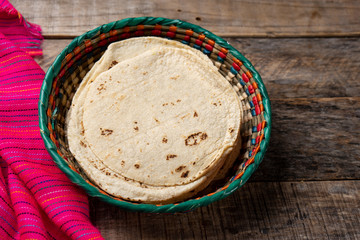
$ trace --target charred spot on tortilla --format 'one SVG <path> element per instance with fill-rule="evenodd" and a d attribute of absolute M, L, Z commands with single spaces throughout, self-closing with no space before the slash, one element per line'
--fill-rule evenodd
<path fill-rule="evenodd" d="M 181 175 L 181 178 L 187 178 L 190 171 L 185 171 L 187 172 L 183 172 Z"/>
<path fill-rule="evenodd" d="M 173 158 L 176 158 L 178 156 L 175 154 L 169 154 L 166 156 L 166 160 L 169 160 Z"/>
<path fill-rule="evenodd" d="M 192 134 L 188 136 L 185 140 L 185 145 L 187 146 L 191 146 L 200 144 L 200 142 L 206 139 L 207 139 L 208 136 L 207 133 L 199 132 Z"/>
<path fill-rule="evenodd" d="M 84 147 L 88 147 L 87 146 L 83 141 L 80 141 L 80 145 Z"/>
<path fill-rule="evenodd" d="M 113 60 L 109 66 L 108 69 L 109 70 L 117 64 L 119 63 L 115 60 Z"/>
<path fill-rule="evenodd" d="M 183 170 L 183 169 L 187 167 L 185 166 L 180 166 L 174 170 L 176 171 L 174 172 L 179 172 Z"/>
<path fill-rule="evenodd" d="M 204 140 L 208 137 L 206 133 L 202 133 L 200 136 L 200 139 L 203 140 Z"/>
<path fill-rule="evenodd" d="M 177 76 L 169 77 L 171 78 L 169 79 L 176 80 L 181 76 L 178 75 Z"/>
<path fill-rule="evenodd" d="M 98 94 L 101 94 L 102 91 L 107 89 L 106 88 L 106 87 L 104 83 L 101 83 L 99 87 L 97 88 L 98 92 Z"/>
<path fill-rule="evenodd" d="M 101 135 L 106 136 L 108 136 L 112 134 L 113 132 L 113 130 L 109 129 L 104 129 L 100 128 L 101 134 Z"/>

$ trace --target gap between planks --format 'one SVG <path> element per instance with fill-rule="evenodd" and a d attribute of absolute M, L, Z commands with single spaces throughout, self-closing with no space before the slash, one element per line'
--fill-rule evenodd
<path fill-rule="evenodd" d="M 222 33 L 218 33 L 214 32 L 214 34 L 220 37 L 225 38 L 279 38 L 334 38 L 334 37 L 338 38 L 359 37 L 360 37 L 360 32 L 347 33 L 343 33 L 313 34 L 301 34 L 301 33 L 296 35 L 288 34 L 244 34 Z M 78 34 L 80 35 L 72 35 L 50 34 L 45 34 L 42 36 L 46 39 L 62 40 L 63 39 L 73 39 L 81 35 L 82 33 Z"/>
<path fill-rule="evenodd" d="M 358 14 L 360 7 L 359 1 L 340 0 L 336 1 L 327 1 L 319 0 L 307 1 L 295 0 L 291 1 L 277 0 L 258 0 L 250 1 L 246 0 L 226 1 L 211 0 L 193 1 L 175 1 L 159 0 L 145 1 L 135 0 L 131 1 L 123 0 L 84 0 L 62 1 L 37 0 L 35 5 L 33 0 L 13 0 L 12 3 L 28 21 L 38 24 L 43 27 L 43 33 L 47 35 L 79 35 L 103 24 L 130 17 L 155 16 L 173 19 L 178 19 L 199 25 L 221 36 L 246 36 L 250 37 L 295 36 L 359 36 L 359 19 Z"/>
<path fill-rule="evenodd" d="M 359 73 L 360 63 L 358 60 L 360 57 L 360 38 L 279 38 L 275 39 L 263 38 L 226 38 L 226 40 L 252 62 L 261 75 L 266 86 L 271 100 L 275 99 L 292 98 L 305 98 L 314 97 L 318 98 L 339 97 L 359 97 L 360 90 Z M 44 56 L 36 59 L 45 71 L 48 68 L 55 58 L 71 41 L 71 39 L 46 39 L 43 44 Z"/>
<path fill-rule="evenodd" d="M 287 101 L 291 100 L 304 101 L 310 101 L 312 100 L 322 102 L 330 101 L 341 100 L 347 100 L 360 101 L 360 97 L 356 97 L 358 96 L 354 97 L 310 97 L 306 98 L 302 97 L 296 98 L 298 97 L 284 98 L 270 98 L 270 101 Z"/>
<path fill-rule="evenodd" d="M 117 239 L 118 235 L 125 239 L 295 239 L 344 239 L 348 240 L 360 238 L 359 226 L 360 227 L 359 195 L 360 181 L 310 181 L 308 182 L 290 182 L 248 183 L 225 199 L 187 213 L 171 214 L 130 213 L 94 198 L 90 198 L 90 213 L 92 221 L 99 229 L 106 239 Z"/>
<path fill-rule="evenodd" d="M 356 178 L 340 179 L 291 179 L 293 180 L 289 179 L 271 180 L 262 179 L 258 180 L 256 179 L 254 180 L 253 181 L 251 176 L 250 179 L 247 181 L 250 183 L 298 183 L 317 182 L 343 182 L 360 181 L 360 178 Z M 260 165 L 260 167 L 262 163 L 263 164 L 262 162 Z M 253 174 L 256 174 L 256 170 L 255 173 Z"/>

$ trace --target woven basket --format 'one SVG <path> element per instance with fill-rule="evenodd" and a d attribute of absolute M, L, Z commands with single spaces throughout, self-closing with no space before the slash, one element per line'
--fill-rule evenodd
<path fill-rule="evenodd" d="M 48 70 L 41 89 L 39 105 L 40 129 L 46 147 L 54 160 L 73 182 L 85 189 L 89 195 L 98 197 L 107 202 L 131 211 L 152 212 L 183 212 L 192 210 L 198 207 L 207 205 L 229 195 L 242 186 L 249 178 L 259 165 L 263 158 L 269 142 L 271 126 L 271 114 L 270 103 L 266 89 L 259 75 L 249 61 L 223 39 L 200 27 L 183 21 L 161 18 L 142 17 L 138 18 L 130 18 L 103 25 L 76 38 L 62 51 Z M 244 122 L 242 126 L 242 136 L 243 144 L 240 156 L 234 166 L 232 173 L 222 185 L 206 195 L 175 204 L 157 205 L 130 202 L 110 195 L 103 191 L 89 180 L 84 173 L 78 166 L 68 148 L 68 144 L 65 132 L 65 118 L 75 92 L 82 79 L 92 66 L 102 55 L 110 43 L 129 38 L 143 36 L 158 36 L 178 41 L 191 46 L 207 55 L 219 69 L 220 73 L 230 82 L 238 93 L 244 108 Z"/>

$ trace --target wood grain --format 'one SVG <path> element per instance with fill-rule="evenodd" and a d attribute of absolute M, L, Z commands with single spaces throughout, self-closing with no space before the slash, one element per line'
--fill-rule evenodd
<path fill-rule="evenodd" d="M 12 0 L 13 5 L 30 21 L 41 25 L 46 36 L 51 37 L 57 36 L 66 37 L 79 35 L 102 24 L 129 17 L 154 16 L 185 20 L 199 25 L 222 36 L 270 37 L 295 36 L 360 36 L 359 19 L 360 1 L 341 0 L 337 1 L 323 0 L 308 1 L 294 0 L 290 2 L 285 0 L 257 0 L 253 1 L 241 0 L 232 1 L 228 0 L 177 1 L 157 0 L 150 1 L 138 0 L 131 1 L 123 0 L 87 0 L 59 1 L 37 0 L 35 5 L 33 0 Z"/>
<path fill-rule="evenodd" d="M 360 97 L 354 98 L 315 98 L 293 99 L 276 99 L 272 101 L 272 107 L 273 111 L 272 118 L 273 122 L 270 145 L 262 164 L 252 177 L 250 181 L 274 181 L 307 180 L 346 179 L 360 179 Z"/>
<path fill-rule="evenodd" d="M 271 99 L 279 98 L 330 97 L 360 97 L 360 42 L 358 38 L 300 38 L 296 39 L 292 38 L 279 39 L 247 38 L 226 38 L 231 44 L 248 58 L 254 65 L 261 75 L 265 83 Z M 44 57 L 37 60 L 45 71 L 60 52 L 71 40 L 54 40 L 46 39 L 43 44 L 44 52 Z"/>
<path fill-rule="evenodd" d="M 49 39 L 45 39 L 42 44 L 43 54 L 43 55 L 39 57 L 34 57 L 37 62 L 42 68 L 45 72 L 48 69 L 55 59 L 60 53 L 71 41 L 71 39 L 61 40 Z"/>
<path fill-rule="evenodd" d="M 325 181 L 323 182 L 288 182 L 248 183 L 232 195 L 225 199 L 189 213 L 172 215 L 158 214 L 132 213 L 124 211 L 93 198 L 90 199 L 91 214 L 93 223 L 99 228 L 105 239 L 286 239 L 350 239 L 360 239 L 360 181 Z"/>
<path fill-rule="evenodd" d="M 359 38 L 313 38 L 279 39 L 227 38 L 228 41 L 251 61 L 259 72 L 267 86 L 270 98 L 299 98 L 308 97 L 312 98 L 327 97 L 349 97 L 360 96 L 360 43 Z"/>
<path fill-rule="evenodd" d="M 360 42 L 353 39 L 306 39 L 239 39 L 227 39 L 239 49 L 243 49 L 246 55 L 252 60 L 262 75 L 272 100 L 273 117 L 273 128 L 269 149 L 261 166 L 251 179 L 251 181 L 273 181 L 347 179 L 360 179 L 360 125 L 360 85 L 359 76 L 360 63 L 356 58 L 360 59 L 360 51 L 353 50 L 360 46 Z M 37 60 L 45 71 L 59 52 L 68 44 L 71 40 L 44 40 L 44 56 Z M 296 49 L 296 46 L 305 46 L 309 44 L 315 45 L 314 50 L 304 50 Z M 334 61 L 341 63 L 341 69 L 329 67 Z M 337 60 L 336 56 L 340 54 L 344 56 L 341 60 Z M 325 96 L 356 96 L 330 98 Z M 271 46 L 278 50 L 280 51 L 271 50 Z"/>
<path fill-rule="evenodd" d="M 360 239 L 360 92 L 360 34 L 359 1 L 338 0 L 293 1 L 277 0 L 174 1 L 158 0 L 154 1 L 96 0 L 53 1 L 43 0 L 13 0 L 13 4 L 28 20 L 41 25 L 46 38 L 71 38 L 102 24 L 127 17 L 146 16 L 160 16 L 185 20 L 202 26 L 222 36 L 247 57 L 261 74 L 272 101 L 273 125 L 270 145 L 263 162 L 247 184 L 228 198 L 186 214 L 167 215 L 163 214 L 130 213 L 102 202 L 95 198 L 90 198 L 91 219 L 100 230 L 105 239 L 286 239 Z M 44 56 L 36 59 L 45 71 L 58 54 L 71 40 L 52 40 L 46 39 L 44 43 Z M 313 38 L 317 36 L 321 37 L 338 36 L 357 36 L 346 38 Z M 282 38 L 261 38 L 257 37 L 286 37 Z"/>

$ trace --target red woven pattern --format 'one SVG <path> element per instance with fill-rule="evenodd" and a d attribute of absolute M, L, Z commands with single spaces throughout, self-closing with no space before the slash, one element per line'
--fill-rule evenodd
<path fill-rule="evenodd" d="M 97 229 L 92 226 L 89 217 L 88 199 L 81 189 L 71 182 L 57 166 L 47 152 L 42 141 L 38 124 L 38 112 L 37 105 L 41 86 L 44 76 L 44 72 L 39 66 L 29 55 L 37 55 L 41 54 L 40 44 L 42 39 L 39 26 L 28 23 L 12 6 L 9 2 L 5 0 L 0 5 L 0 151 L 0 239 L 102 239 Z"/>

